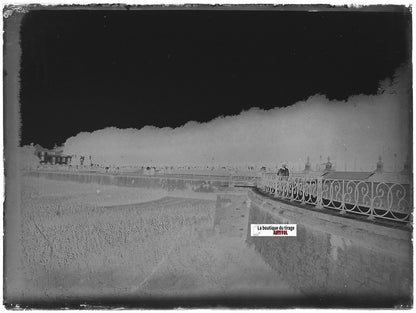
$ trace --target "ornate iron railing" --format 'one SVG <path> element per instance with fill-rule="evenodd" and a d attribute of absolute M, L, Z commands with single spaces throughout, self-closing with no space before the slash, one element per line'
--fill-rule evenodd
<path fill-rule="evenodd" d="M 274 173 L 264 173 L 258 186 L 260 190 L 277 198 L 312 205 L 318 208 L 325 208 L 339 210 L 341 214 L 350 213 L 366 215 L 369 219 L 379 218 L 403 222 L 410 222 L 412 210 L 411 199 L 411 184 L 406 184 L 353 180 L 331 179 L 326 179 L 322 177 L 290 177 L 279 176 Z"/>

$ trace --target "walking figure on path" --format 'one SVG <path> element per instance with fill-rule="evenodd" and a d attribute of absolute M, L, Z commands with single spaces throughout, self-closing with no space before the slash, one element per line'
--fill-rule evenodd
<path fill-rule="evenodd" d="M 289 176 L 289 169 L 287 167 L 286 163 L 283 163 L 278 172 L 278 176 L 282 176 L 287 177 Z"/>

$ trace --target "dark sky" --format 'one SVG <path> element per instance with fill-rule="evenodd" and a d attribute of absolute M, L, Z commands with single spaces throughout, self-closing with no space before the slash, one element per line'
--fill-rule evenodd
<path fill-rule="evenodd" d="M 343 100 L 354 94 L 371 94 L 377 92 L 379 81 L 392 74 L 401 63 L 408 61 L 410 55 L 411 21 L 410 13 L 344 12 L 230 11 L 105 11 L 84 10 L 55 11 L 32 11 L 24 16 L 21 33 L 22 60 L 21 73 L 21 110 L 23 123 L 21 144 L 38 143 L 46 147 L 52 147 L 54 143 L 61 144 L 81 131 L 92 131 L 111 126 L 122 128 L 140 128 L 146 125 L 177 127 L 191 120 L 205 122 L 222 115 L 235 115 L 254 106 L 266 109 L 290 105 L 318 93 L 327 95 L 331 99 Z"/>

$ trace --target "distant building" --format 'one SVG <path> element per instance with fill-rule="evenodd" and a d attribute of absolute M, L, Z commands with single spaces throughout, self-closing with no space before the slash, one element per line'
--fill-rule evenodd
<path fill-rule="evenodd" d="M 71 156 L 65 155 L 64 156 L 63 151 L 61 148 L 57 147 L 51 150 L 46 149 L 42 147 L 39 145 L 35 145 L 35 155 L 39 156 L 40 164 L 61 165 L 69 165 L 71 161 Z"/>

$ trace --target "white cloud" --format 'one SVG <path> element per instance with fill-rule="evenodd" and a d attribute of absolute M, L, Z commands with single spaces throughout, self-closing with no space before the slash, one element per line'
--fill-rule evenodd
<path fill-rule="evenodd" d="M 108 128 L 88 133 L 80 133 L 65 142 L 64 153 L 75 154 L 92 155 L 95 160 L 112 164 L 147 164 L 151 161 L 155 164 L 203 164 L 208 162 L 221 163 L 239 163 L 278 164 L 284 160 L 302 167 L 309 155 L 313 166 L 321 159 L 325 162 L 328 155 L 335 162 L 338 170 L 373 170 L 379 155 L 382 155 L 387 170 L 401 169 L 410 148 L 411 106 L 409 102 L 409 83 L 404 78 L 408 73 L 402 67 L 393 82 L 385 81 L 380 83 L 380 94 L 371 96 L 363 95 L 352 96 L 346 101 L 329 101 L 324 95 L 317 95 L 288 107 L 271 109 L 267 111 L 255 108 L 235 116 L 219 117 L 207 123 L 190 122 L 176 129 L 147 126 L 141 129 L 126 129 Z"/>

